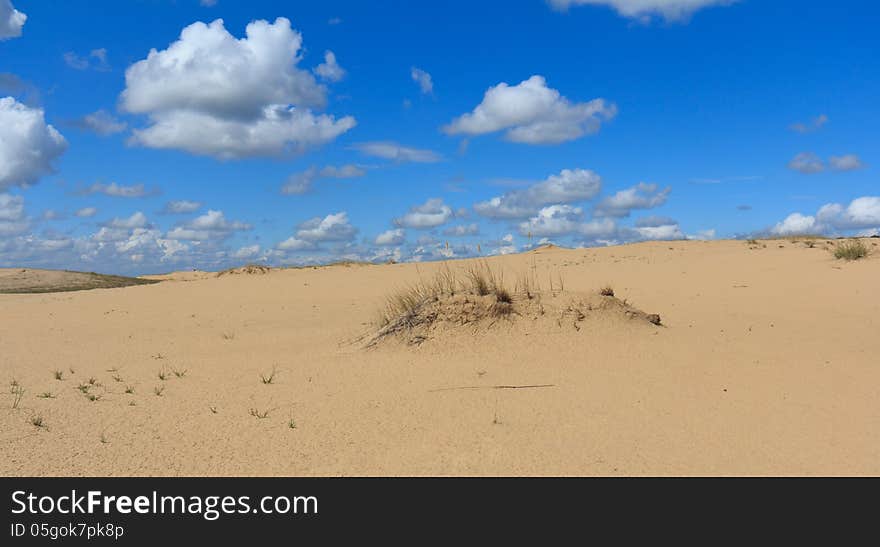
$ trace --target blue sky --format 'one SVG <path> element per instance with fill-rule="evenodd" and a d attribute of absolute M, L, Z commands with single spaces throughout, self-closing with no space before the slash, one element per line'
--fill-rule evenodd
<path fill-rule="evenodd" d="M 876 179 L 879 70 L 875 33 L 880 7 L 869 1 L 819 2 L 775 0 L 542 0 L 463 2 L 320 2 L 160 0 L 42 2 L 34 0 L 0 0 L 0 266 L 39 266 L 141 274 L 192 267 L 214 269 L 242 263 L 306 264 L 340 260 L 425 260 L 515 252 L 546 242 L 572 246 L 608 245 L 650 239 L 725 238 L 764 233 L 873 234 L 880 228 L 880 186 Z"/>

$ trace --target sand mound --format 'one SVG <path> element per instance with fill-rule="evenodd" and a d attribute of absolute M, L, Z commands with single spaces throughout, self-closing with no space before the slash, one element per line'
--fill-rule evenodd
<path fill-rule="evenodd" d="M 374 330 L 361 338 L 368 348 L 392 340 L 410 345 L 419 345 L 429 340 L 452 336 L 466 326 L 470 335 L 484 335 L 496 328 L 559 329 L 577 332 L 591 321 L 613 322 L 634 321 L 645 324 L 661 325 L 660 315 L 646 314 L 614 296 L 607 288 L 595 293 L 571 293 L 560 290 L 542 293 L 524 278 L 520 279 L 514 292 L 504 286 L 503 277 L 484 264 L 457 274 L 449 269 L 441 270 L 432 281 L 414 286 L 398 292 L 388 298 L 384 312 Z"/>
<path fill-rule="evenodd" d="M 80 272 L 61 270 L 24 269 L 0 269 L 0 293 L 12 294 L 64 292 L 86 290 L 101 288 L 114 288 L 155 283 L 157 280 L 111 275 L 98 274 L 93 272 Z"/>
<path fill-rule="evenodd" d="M 222 271 L 217 274 L 217 277 L 221 277 L 225 275 L 264 275 L 271 272 L 273 268 L 263 265 L 253 264 L 249 264 L 242 267 L 232 268 Z"/>

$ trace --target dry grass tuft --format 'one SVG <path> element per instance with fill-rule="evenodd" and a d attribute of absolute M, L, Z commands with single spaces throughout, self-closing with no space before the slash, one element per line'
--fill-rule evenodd
<path fill-rule="evenodd" d="M 833 252 L 835 258 L 849 261 L 856 260 L 866 257 L 869 252 L 868 248 L 859 238 L 842 242 L 835 246 Z"/>
<path fill-rule="evenodd" d="M 613 288 L 607 285 L 600 289 L 599 294 L 602 296 L 610 297 L 614 297 L 615 295 Z"/>

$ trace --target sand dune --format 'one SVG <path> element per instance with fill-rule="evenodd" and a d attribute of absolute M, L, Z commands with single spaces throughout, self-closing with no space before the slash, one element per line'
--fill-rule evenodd
<path fill-rule="evenodd" d="M 388 293 L 430 278 L 444 266 L 460 272 L 474 261 L 269 270 L 258 275 L 170 274 L 159 284 L 78 292 L 0 295 L 0 375 L 24 391 L 15 409 L 13 389 L 4 389 L 0 419 L 0 475 L 581 475 L 880 474 L 880 251 L 875 240 L 865 239 L 873 254 L 852 263 L 833 259 L 829 242 L 764 241 L 662 242 L 594 249 L 543 248 L 535 252 L 487 259 L 512 287 L 522 272 L 532 272 L 539 286 L 536 305 L 515 296 L 516 313 L 489 321 L 439 321 L 414 336 L 393 336 L 365 349 Z M 604 306 L 599 289 L 612 286 L 616 303 Z M 660 326 L 644 319 L 655 312 L 663 319 Z M 454 305 L 473 310 L 469 296 Z M 579 301 L 581 314 L 566 311 Z"/>

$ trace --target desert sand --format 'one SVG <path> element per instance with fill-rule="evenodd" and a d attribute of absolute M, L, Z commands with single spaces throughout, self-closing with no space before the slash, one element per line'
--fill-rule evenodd
<path fill-rule="evenodd" d="M 865 239 L 873 253 L 858 261 L 835 260 L 826 241 L 691 241 L 657 242 L 593 249 L 547 249 L 487 259 L 512 287 L 521 272 L 533 271 L 541 290 L 526 312 L 466 325 L 446 324 L 418 340 L 392 336 L 365 348 L 386 295 L 447 267 L 458 271 L 474 261 L 423 264 L 343 265 L 218 276 L 202 272 L 172 273 L 153 285 L 46 294 L 0 294 L 0 374 L 5 382 L 0 415 L 0 475 L 324 475 L 878 475 L 880 471 L 880 253 L 876 239 Z M 615 309 L 577 315 L 565 312 L 571 301 L 594 301 L 603 286 L 611 286 L 620 302 L 662 318 L 660 326 Z M 542 386 L 506 390 L 494 386 Z"/>

